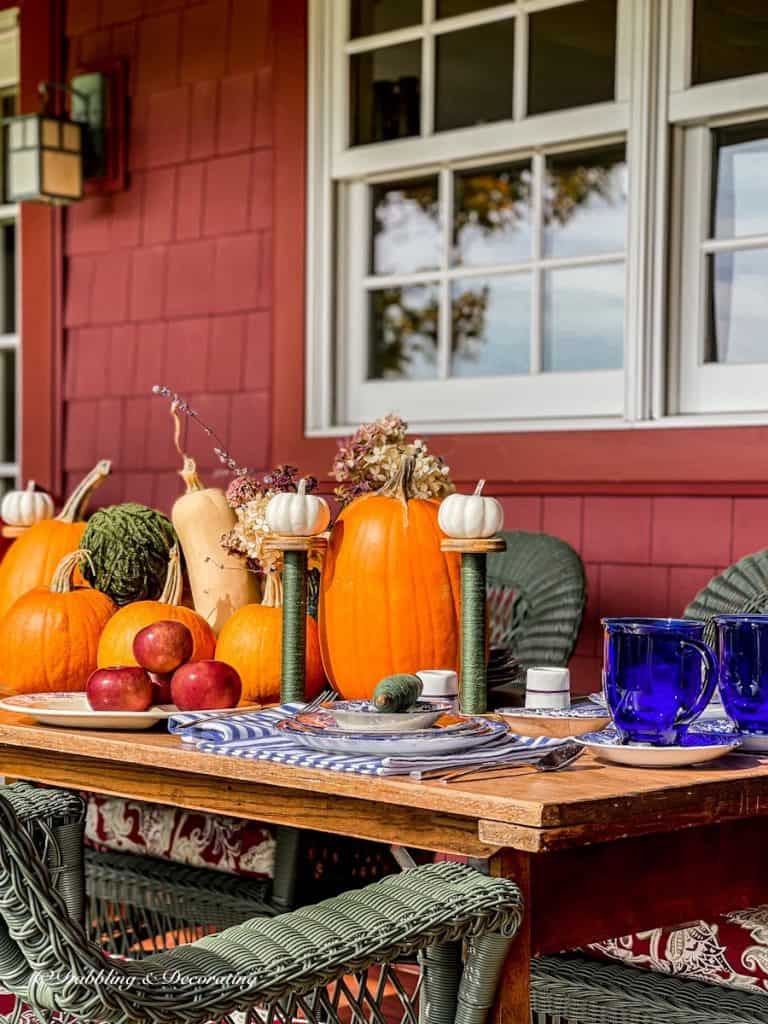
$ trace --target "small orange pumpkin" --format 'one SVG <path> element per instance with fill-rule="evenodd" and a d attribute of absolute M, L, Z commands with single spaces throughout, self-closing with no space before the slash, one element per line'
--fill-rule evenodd
<path fill-rule="evenodd" d="M 243 683 L 241 702 L 274 703 L 280 701 L 282 637 L 282 584 L 278 573 L 270 572 L 266 579 L 263 598 L 261 604 L 248 604 L 236 611 L 225 623 L 219 635 L 216 647 L 216 659 L 227 663 L 237 670 Z M 321 659 L 317 624 L 311 616 L 306 617 L 306 680 L 305 691 L 307 699 L 311 699 L 322 691 L 325 680 Z"/>
<path fill-rule="evenodd" d="M 97 668 L 96 653 L 102 629 L 116 611 L 116 606 L 108 596 L 93 588 L 72 588 L 72 576 L 86 552 L 77 550 L 65 556 L 56 568 L 50 586 L 37 587 L 19 598 L 0 622 L 0 692 L 5 695 L 35 692 L 84 691 L 89 675 Z"/>
<path fill-rule="evenodd" d="M 183 588 L 183 583 L 178 545 L 174 545 L 170 552 L 167 575 L 163 591 L 158 600 L 144 600 L 125 605 L 112 618 L 102 633 L 98 648 L 97 662 L 99 668 L 121 665 L 138 665 L 133 653 L 133 639 L 139 631 L 157 621 L 170 620 L 181 622 L 189 628 L 193 638 L 193 650 L 190 661 L 213 659 L 216 641 L 213 631 L 204 618 L 193 610 L 180 604 Z"/>
<path fill-rule="evenodd" d="M 55 570 L 64 556 L 78 549 L 86 527 L 83 517 L 92 492 L 105 481 L 111 470 L 111 462 L 102 459 L 75 488 L 57 517 L 36 523 L 15 540 L 0 564 L 0 618 L 4 615 L 19 597 L 37 587 L 50 585 Z M 78 571 L 76 582 L 83 583 Z"/>
<path fill-rule="evenodd" d="M 412 481 L 415 459 L 405 455 L 392 479 L 378 491 L 355 499 L 341 511 L 332 529 L 321 578 L 319 618 L 323 666 L 334 687 L 347 699 L 369 699 L 379 681 L 388 676 L 430 668 L 459 669 L 460 563 L 458 554 L 440 552 L 442 533 L 438 524 L 439 502 L 413 496 Z"/>

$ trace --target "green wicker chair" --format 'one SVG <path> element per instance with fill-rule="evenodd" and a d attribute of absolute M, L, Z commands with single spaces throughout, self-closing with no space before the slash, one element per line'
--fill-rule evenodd
<path fill-rule="evenodd" d="M 67 1021 L 142 1022 L 197 1024 L 243 1011 L 249 1020 L 289 1024 L 298 1013 L 310 1024 L 331 1024 L 345 1020 L 381 1024 L 380 1004 L 394 996 L 401 1021 L 418 1024 L 419 1013 L 432 1024 L 482 1024 L 491 1006 L 507 949 L 523 916 L 519 889 L 510 881 L 489 878 L 468 867 L 452 863 L 430 864 L 383 880 L 358 891 L 272 918 L 259 917 L 171 950 L 133 961 L 111 960 L 83 932 L 82 802 L 78 796 L 16 784 L 0 789 L 0 979 L 17 998 L 13 1016 L 19 1020 L 24 1002 L 46 1024 L 59 1012 Z M 421 969 L 419 981 L 409 991 L 392 962 L 418 954 Z"/>

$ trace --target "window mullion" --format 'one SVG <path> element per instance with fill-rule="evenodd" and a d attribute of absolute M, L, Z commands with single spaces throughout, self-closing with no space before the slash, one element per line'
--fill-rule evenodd
<path fill-rule="evenodd" d="M 527 107 L 528 72 L 529 20 L 526 10 L 521 10 L 515 20 L 513 86 L 513 117 L 515 121 L 519 121 L 526 117 Z"/>
<path fill-rule="evenodd" d="M 543 307 L 544 293 L 543 270 L 541 264 L 543 252 L 545 166 L 545 156 L 540 152 L 533 155 L 532 162 L 532 258 L 533 262 L 530 328 L 530 363 L 529 370 L 531 374 L 541 373 L 543 338 Z"/>
<path fill-rule="evenodd" d="M 453 204 L 454 176 L 451 168 L 443 168 L 440 173 L 439 182 L 440 221 L 442 232 L 441 259 L 440 302 L 438 333 L 438 378 L 443 379 L 449 378 L 451 371 L 452 343 L 452 314 L 451 281 L 446 275 L 450 267 L 453 241 Z"/>
<path fill-rule="evenodd" d="M 424 33 L 422 43 L 422 76 L 421 99 L 421 136 L 431 136 L 434 131 L 435 87 L 435 39 L 432 29 L 435 12 L 435 0 L 423 0 Z"/>

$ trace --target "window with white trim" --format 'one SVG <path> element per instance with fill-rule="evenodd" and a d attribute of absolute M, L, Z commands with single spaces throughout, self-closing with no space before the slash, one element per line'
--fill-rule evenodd
<path fill-rule="evenodd" d="M 681 296 L 679 320 L 679 412 L 697 414 L 765 411 L 768 399 L 768 5 L 748 0 L 686 2 L 677 8 L 673 28 L 673 53 L 677 52 L 670 96 L 670 120 L 677 134 L 678 177 L 682 193 L 680 212 L 681 264 Z"/>
<path fill-rule="evenodd" d="M 18 404 L 19 340 L 17 291 L 18 283 L 18 234 L 17 230 L 18 206 L 5 202 L 4 173 L 0 171 L 0 494 L 18 484 Z M 10 9 L 0 12 L 0 118 L 7 118 L 16 114 L 19 74 L 19 51 L 18 10 Z M 4 127 L 0 131 L 0 142 L 4 154 Z"/>
<path fill-rule="evenodd" d="M 423 429 L 487 430 L 571 426 L 613 426 L 717 413 L 768 411 L 768 288 L 759 286 L 768 267 L 768 193 L 761 195 L 761 172 L 768 167 L 768 3 L 752 0 L 310 0 L 309 216 L 307 431 L 328 432 L 395 410 Z"/>

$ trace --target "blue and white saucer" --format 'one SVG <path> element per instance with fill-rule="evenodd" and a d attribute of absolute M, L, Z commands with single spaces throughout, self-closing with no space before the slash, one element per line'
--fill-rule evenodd
<path fill-rule="evenodd" d="M 653 768 L 669 768 L 689 766 L 715 760 L 741 746 L 742 738 L 737 732 L 718 730 L 710 727 L 716 723 L 706 723 L 706 728 L 698 727 L 686 735 L 681 744 L 670 746 L 655 746 L 643 743 L 622 744 L 614 727 L 610 726 L 598 732 L 587 733 L 575 738 L 577 742 L 583 744 L 598 758 L 611 763 L 634 767 Z"/>

